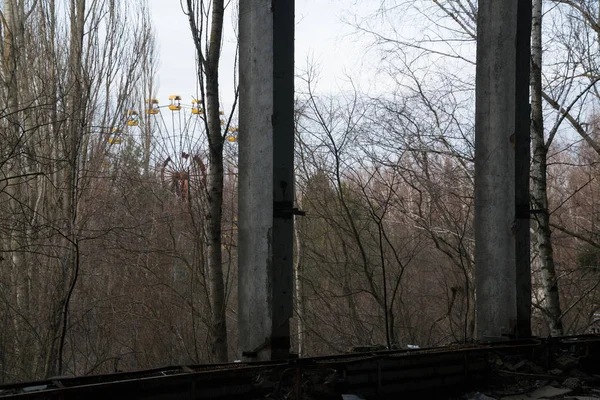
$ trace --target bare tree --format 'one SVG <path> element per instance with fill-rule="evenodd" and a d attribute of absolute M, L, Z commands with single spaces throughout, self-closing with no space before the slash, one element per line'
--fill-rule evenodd
<path fill-rule="evenodd" d="M 211 311 L 212 315 L 212 352 L 215 360 L 223 362 L 228 360 L 228 347 L 226 314 L 227 298 L 224 281 L 222 250 L 222 220 L 224 168 L 223 151 L 227 131 L 231 122 L 237 99 L 237 87 L 234 88 L 235 100 L 227 121 L 221 121 L 221 106 L 219 94 L 219 73 L 221 50 L 223 39 L 223 25 L 225 10 L 224 0 L 201 1 L 187 0 L 182 8 L 188 17 L 192 36 L 195 46 L 198 65 L 198 79 L 200 90 L 200 99 L 202 106 L 207 112 L 204 121 L 209 153 L 206 214 L 207 222 L 206 230 L 208 239 L 208 257 Z"/>
<path fill-rule="evenodd" d="M 597 26 L 598 4 L 594 1 L 557 1 L 543 13 L 543 2 L 536 2 L 536 16 L 533 43 L 534 47 L 532 77 L 533 99 L 532 130 L 534 154 L 532 165 L 533 186 L 532 197 L 532 215 L 535 220 L 535 255 L 532 261 L 539 266 L 533 277 L 540 283 L 536 307 L 544 317 L 552 334 L 561 334 L 564 314 L 561 310 L 559 294 L 561 271 L 555 271 L 552 232 L 551 226 L 559 230 L 552 214 L 552 202 L 548 193 L 554 190 L 554 180 L 548 185 L 548 178 L 559 166 L 551 161 L 556 155 L 569 150 L 573 144 L 573 136 L 568 136 L 566 122 L 590 146 L 598 152 L 598 145 L 590 134 L 585 115 L 590 112 L 589 101 L 596 92 L 597 75 Z M 379 52 L 385 62 L 379 65 L 398 89 L 396 101 L 413 93 L 421 98 L 435 126 L 439 126 L 445 115 L 454 115 L 454 130 L 443 129 L 436 139 L 429 138 L 427 129 L 423 130 L 422 150 L 435 154 L 460 155 L 447 146 L 460 149 L 473 144 L 469 129 L 473 86 L 472 79 L 475 50 L 477 4 L 469 0 L 451 1 L 436 1 L 432 3 L 393 1 L 384 1 L 372 16 L 349 21 L 357 30 L 357 34 L 370 39 L 371 51 Z M 404 30 L 402 20 L 411 25 L 419 24 L 420 29 Z M 460 163 L 468 166 L 468 158 L 457 157 Z M 387 108 L 394 109 L 390 102 L 381 101 Z M 395 107 L 402 115 L 411 105 L 402 109 Z M 568 207 L 568 203 L 560 203 L 557 207 Z M 441 147 L 431 147 L 436 141 Z M 414 120 L 424 119 L 421 114 Z M 572 308 L 565 302 L 565 309 Z M 466 104 L 465 108 L 456 105 Z M 542 49 L 545 55 L 542 61 Z"/>
<path fill-rule="evenodd" d="M 534 230 L 535 240 L 535 247 L 540 265 L 542 284 L 542 289 L 544 293 L 542 312 L 546 315 L 550 331 L 553 336 L 562 336 L 563 332 L 558 285 L 553 254 L 553 246 L 551 237 L 550 216 L 547 193 L 547 170 L 548 152 L 553 136 L 546 142 L 545 138 L 542 94 L 542 0 L 534 0 L 533 5 L 532 33 L 531 90 L 531 136 L 533 157 L 531 167 L 532 185 L 531 202 L 536 223 Z"/>
<path fill-rule="evenodd" d="M 18 175 L 23 177 L 1 188 L 2 201 L 13 205 L 1 213 L 3 236 L 13 238 L 2 246 L 5 254 L 12 254 L 9 274 L 2 274 L 1 294 L 6 316 L 12 315 L 16 325 L 5 333 L 14 339 L 11 347 L 3 341 L 3 380 L 31 379 L 74 370 L 77 362 L 72 354 L 67 355 L 67 344 L 78 341 L 73 336 L 73 309 L 84 302 L 76 298 L 82 274 L 81 259 L 92 239 L 101 236 L 90 221 L 97 208 L 89 201 L 99 174 L 108 157 L 106 134 L 117 120 L 137 81 L 140 58 L 132 54 L 129 45 L 147 40 L 148 30 L 140 26 L 147 9 L 140 8 L 141 19 L 131 18 L 132 24 L 127 25 L 128 5 L 73 0 L 61 8 L 52 0 L 7 2 L 10 30 L 2 29 L 4 43 L 20 41 L 18 57 L 6 59 L 13 67 L 3 68 L 1 93 L 14 99 L 14 113 L 1 123 L 7 124 L 6 137 L 13 146 L 15 156 L 3 159 L 1 172 L 4 177 Z M 56 46 L 61 40 L 66 46 Z M 8 227 L 6 221 L 16 221 Z"/>
<path fill-rule="evenodd" d="M 383 148 L 374 148 L 372 138 L 379 136 L 378 127 L 368 117 L 373 110 L 369 102 L 363 102 L 356 91 L 337 97 L 316 93 L 314 69 L 310 69 L 306 75 L 306 92 L 302 93 L 298 127 L 298 143 L 301 197 L 307 216 L 301 223 L 301 242 L 304 270 L 302 282 L 305 292 L 305 326 L 312 339 L 307 341 L 306 348 L 313 351 L 318 341 L 333 349 L 344 348 L 347 344 L 396 346 L 400 343 L 424 342 L 410 325 L 406 317 L 411 312 L 406 289 L 412 286 L 406 278 L 417 256 L 423 249 L 422 235 L 407 228 L 398 203 L 398 193 L 404 189 L 399 175 L 388 166 L 382 166 L 379 158 L 374 156 Z M 328 274 L 326 278 L 315 275 L 313 264 L 320 266 L 317 271 Z M 352 330 L 342 329 L 351 320 Z M 323 314 L 317 304 L 327 308 L 327 313 Z M 335 316 L 335 320 L 326 320 L 326 315 Z"/>

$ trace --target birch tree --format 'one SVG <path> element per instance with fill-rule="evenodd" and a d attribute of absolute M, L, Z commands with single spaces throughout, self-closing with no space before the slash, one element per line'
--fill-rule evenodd
<path fill-rule="evenodd" d="M 542 90 L 542 0 L 534 0 L 532 6 L 533 11 L 531 46 L 532 51 L 531 64 L 531 126 L 532 156 L 531 172 L 532 182 L 531 205 L 536 224 L 534 228 L 534 246 L 540 266 L 542 283 L 541 287 L 544 293 L 542 310 L 547 319 L 550 332 L 553 336 L 562 336 L 563 332 L 558 284 L 553 254 L 552 232 L 550 225 L 550 213 L 548 201 L 547 177 L 548 173 L 547 166 L 548 152 L 554 136 L 545 139 Z"/>
<path fill-rule="evenodd" d="M 208 241 L 208 263 L 212 352 L 214 359 L 221 362 L 228 361 L 227 304 L 227 296 L 223 271 L 222 236 L 224 169 L 223 151 L 226 135 L 233 116 L 237 99 L 237 86 L 234 90 L 234 103 L 226 121 L 221 121 L 221 105 L 219 89 L 219 72 L 224 26 L 225 4 L 223 0 L 202 1 L 198 0 L 186 0 L 183 8 L 189 20 L 190 28 L 196 51 L 199 91 L 199 100 L 207 114 L 203 120 L 208 146 L 208 172 L 206 194 L 207 204 L 205 212 L 206 224 L 206 234 Z"/>

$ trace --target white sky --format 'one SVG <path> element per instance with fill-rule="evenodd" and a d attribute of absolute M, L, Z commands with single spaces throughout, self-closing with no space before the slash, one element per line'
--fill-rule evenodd
<path fill-rule="evenodd" d="M 296 0 L 296 35 L 295 50 L 296 68 L 302 70 L 306 65 L 308 59 L 312 59 L 318 64 L 320 72 L 319 87 L 320 91 L 335 92 L 345 85 L 345 73 L 354 76 L 364 75 L 357 69 L 362 57 L 363 47 L 356 42 L 356 38 L 348 36 L 353 30 L 341 21 L 342 16 L 360 11 L 351 0 Z M 195 66 L 195 53 L 187 19 L 183 13 L 177 0 L 149 0 L 156 34 L 160 63 L 158 81 L 159 87 L 157 96 L 162 104 L 168 103 L 168 96 L 172 94 L 180 94 L 188 105 L 195 92 L 196 73 Z M 233 26 L 237 23 L 230 15 L 225 17 L 225 40 L 223 49 L 220 88 L 222 101 L 227 109 L 232 105 L 234 79 L 233 68 L 234 51 Z M 360 2 L 377 4 L 376 0 Z"/>

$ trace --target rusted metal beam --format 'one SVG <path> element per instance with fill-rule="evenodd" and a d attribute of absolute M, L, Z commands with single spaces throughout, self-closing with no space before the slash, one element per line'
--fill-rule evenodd
<path fill-rule="evenodd" d="M 367 398 L 384 398 L 418 393 L 422 396 L 428 393 L 466 390 L 475 382 L 481 383 L 490 377 L 490 356 L 499 354 L 541 359 L 549 354 L 566 351 L 589 358 L 591 363 L 596 362 L 595 354 L 600 355 L 600 336 L 587 336 L 557 338 L 550 340 L 526 340 L 465 347 L 386 351 L 277 361 L 172 367 L 127 373 L 58 379 L 0 386 L 0 399 L 148 399 L 153 400 L 190 399 L 256 398 L 284 390 L 298 398 L 305 392 L 304 385 L 310 382 L 311 397 L 325 398 L 343 393 L 355 393 Z"/>

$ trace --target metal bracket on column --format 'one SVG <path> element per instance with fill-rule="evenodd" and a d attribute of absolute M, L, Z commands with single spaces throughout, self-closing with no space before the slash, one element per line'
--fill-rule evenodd
<path fill-rule="evenodd" d="M 305 216 L 306 212 L 297 208 L 298 207 L 293 207 L 293 202 L 280 201 L 278 202 L 274 202 L 273 207 L 273 217 L 278 218 L 291 219 L 295 215 L 301 216 Z"/>
<path fill-rule="evenodd" d="M 548 209 L 530 209 L 528 205 L 517 205 L 516 208 L 516 219 L 530 219 L 530 217 L 537 214 L 541 214 L 548 213 Z"/>

